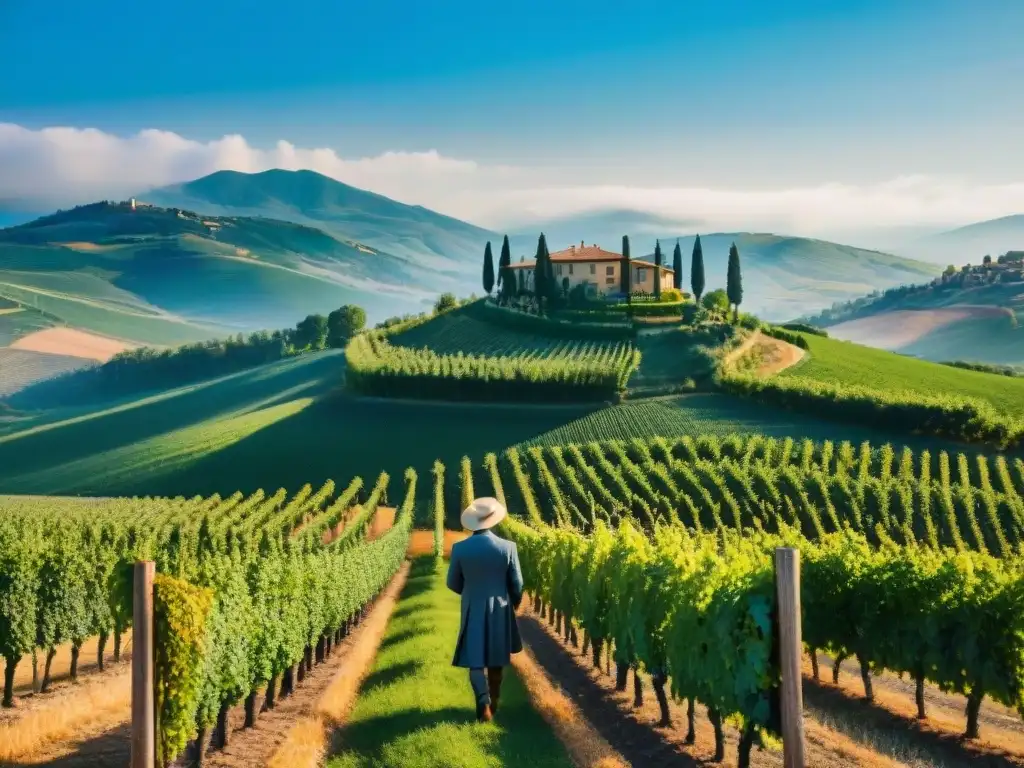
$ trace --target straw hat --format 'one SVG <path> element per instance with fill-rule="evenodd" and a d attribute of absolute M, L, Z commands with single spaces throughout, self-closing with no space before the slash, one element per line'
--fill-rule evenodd
<path fill-rule="evenodd" d="M 498 524 L 505 518 L 507 511 L 503 504 L 493 497 L 477 498 L 461 515 L 461 522 L 464 528 L 470 531 L 479 531 L 488 529 Z"/>

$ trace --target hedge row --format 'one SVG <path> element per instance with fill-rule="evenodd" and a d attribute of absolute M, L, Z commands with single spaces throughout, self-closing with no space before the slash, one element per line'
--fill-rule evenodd
<path fill-rule="evenodd" d="M 764 378 L 749 375 L 735 374 L 722 377 L 718 383 L 726 391 L 770 404 L 803 411 L 829 419 L 837 419 L 879 428 L 901 430 L 974 443 L 986 443 L 1002 449 L 1017 448 L 1024 444 L 1024 421 L 1002 415 L 987 403 L 972 398 L 948 396 L 924 396 L 912 391 L 877 390 L 862 386 L 831 383 L 795 376 Z"/>
<path fill-rule="evenodd" d="M 788 330 L 811 334 L 827 338 L 829 335 L 826 330 L 806 323 L 795 322 L 793 323 L 783 323 L 780 327 Z"/>
<path fill-rule="evenodd" d="M 762 325 L 761 330 L 764 334 L 791 344 L 805 350 L 809 349 L 809 345 L 806 338 L 784 327 L 767 325 Z"/>

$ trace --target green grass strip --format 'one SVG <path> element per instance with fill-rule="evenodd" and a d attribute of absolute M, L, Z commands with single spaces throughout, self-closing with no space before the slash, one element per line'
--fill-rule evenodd
<path fill-rule="evenodd" d="M 419 768 L 428 766 L 476 768 L 519 765 L 537 768 L 572 766 L 564 747 L 530 703 L 522 684 L 511 667 L 506 668 L 499 713 L 492 723 L 480 724 L 475 721 L 475 708 L 466 670 L 450 666 L 460 618 L 459 597 L 448 591 L 444 583 L 446 561 L 435 571 L 434 557 L 418 557 L 389 624 L 373 668 L 363 684 L 351 718 L 334 743 L 344 748 L 327 762 L 330 768 L 378 767 Z"/>

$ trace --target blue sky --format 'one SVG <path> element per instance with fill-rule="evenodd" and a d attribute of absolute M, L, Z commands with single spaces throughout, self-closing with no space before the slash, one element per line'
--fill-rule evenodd
<path fill-rule="evenodd" d="M 263 0 L 176 0 L 172 3 L 0 0 L 0 121 L 36 130 L 51 126 L 88 127 L 123 137 L 153 127 L 203 143 L 238 133 L 253 147 L 269 148 L 281 138 L 299 147 L 330 147 L 343 157 L 367 157 L 390 151 L 438 153 L 483 164 L 532 168 L 538 183 L 718 187 L 754 191 L 833 183 L 870 185 L 909 175 L 952 175 L 973 184 L 1012 184 L 1024 179 L 1024 98 L 1023 0 L 718 0 L 547 2 L 537 0 L 497 3 L 461 0 L 295 0 L 286 3 Z"/>

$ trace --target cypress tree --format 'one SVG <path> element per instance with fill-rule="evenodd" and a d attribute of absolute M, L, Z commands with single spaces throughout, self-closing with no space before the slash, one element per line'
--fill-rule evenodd
<path fill-rule="evenodd" d="M 501 288 L 502 284 L 503 276 L 505 273 L 505 268 L 511 266 L 511 259 L 509 242 L 507 234 L 504 237 L 498 265 L 498 287 Z"/>
<path fill-rule="evenodd" d="M 656 241 L 656 247 L 654 256 L 655 264 L 654 287 L 655 300 L 660 302 L 661 292 L 661 278 L 662 254 L 660 246 L 660 241 Z"/>
<path fill-rule="evenodd" d="M 740 260 L 739 253 L 735 243 L 731 243 L 729 252 L 727 272 L 727 295 L 730 302 L 734 306 L 733 322 L 736 323 L 738 319 L 738 312 L 739 306 L 742 302 L 743 293 Z"/>
<path fill-rule="evenodd" d="M 493 259 L 491 245 L 490 241 L 488 241 L 485 248 L 483 268 L 483 287 L 485 292 L 489 297 L 494 287 L 495 279 Z"/>
<path fill-rule="evenodd" d="M 622 242 L 622 250 L 621 273 L 620 280 L 621 290 L 626 294 L 628 313 L 632 317 L 631 298 L 632 290 L 631 279 L 630 245 L 628 235 L 623 235 Z"/>
<path fill-rule="evenodd" d="M 677 290 L 682 290 L 682 262 L 681 249 L 677 238 L 673 254 L 673 268 L 674 272 L 673 281 L 673 287 Z"/>
<path fill-rule="evenodd" d="M 543 299 L 548 295 L 548 270 L 547 259 L 548 253 L 545 236 L 542 232 L 538 241 L 535 259 L 534 274 L 534 292 L 538 303 L 538 307 L 543 313 Z"/>
<path fill-rule="evenodd" d="M 692 253 L 691 268 L 691 287 L 698 305 L 700 304 L 701 297 L 704 291 L 705 285 L 704 264 L 701 243 L 699 233 L 696 237 Z"/>

